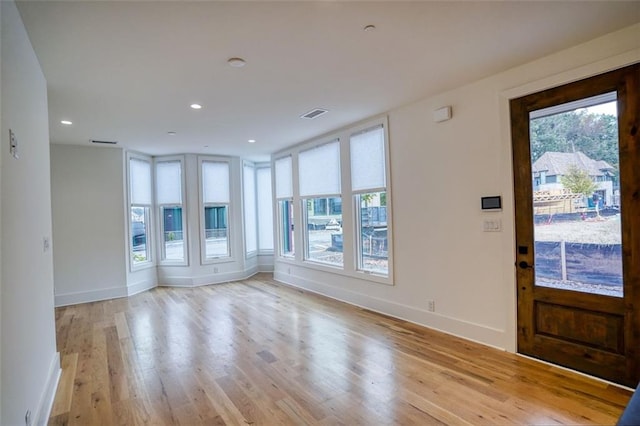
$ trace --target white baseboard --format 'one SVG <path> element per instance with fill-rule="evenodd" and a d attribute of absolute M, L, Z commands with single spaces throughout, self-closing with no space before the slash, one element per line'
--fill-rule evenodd
<path fill-rule="evenodd" d="M 119 287 L 70 293 L 60 294 L 55 294 L 55 306 L 59 307 L 78 304 L 111 299 L 125 297 L 129 295 L 127 287 Z"/>
<path fill-rule="evenodd" d="M 195 277 L 182 276 L 172 277 L 162 277 L 159 286 L 174 287 L 198 287 L 213 284 L 217 284 L 242 280 L 247 279 L 260 272 L 262 272 L 257 264 L 245 270 L 211 274 Z"/>
<path fill-rule="evenodd" d="M 60 360 L 60 353 L 56 352 L 50 364 L 49 372 L 45 388 L 40 399 L 37 409 L 32 418 L 32 424 L 39 426 L 43 426 L 47 425 L 51 413 L 58 384 L 61 375 Z"/>
<path fill-rule="evenodd" d="M 151 280 L 146 280 L 127 286 L 127 292 L 126 296 L 131 296 L 151 289 L 156 287 L 155 281 Z"/>
<path fill-rule="evenodd" d="M 340 287 L 307 279 L 303 277 L 291 275 L 276 271 L 273 276 L 275 280 L 287 285 L 315 293 L 353 305 L 433 329 L 441 332 L 496 348 L 500 350 L 506 350 L 503 346 L 505 339 L 505 331 L 431 312 L 411 306 L 359 293 Z"/>

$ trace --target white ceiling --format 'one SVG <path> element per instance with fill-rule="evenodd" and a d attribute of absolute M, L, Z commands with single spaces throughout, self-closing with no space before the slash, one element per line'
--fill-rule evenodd
<path fill-rule="evenodd" d="M 486 2 L 373 2 L 297 1 L 293 2 L 87 1 L 22 1 L 17 4 L 48 83 L 50 134 L 52 142 L 90 145 L 89 139 L 118 141 L 121 146 L 155 155 L 182 153 L 206 153 L 241 156 L 258 160 L 279 149 L 416 100 L 467 83 L 635 23 L 640 22 L 640 2 L 516 1 Z M 314 120 L 302 120 L 298 116 L 318 106 L 331 111 Z M 229 57 L 243 57 L 247 63 L 244 68 L 232 68 L 226 63 Z M 197 112 L 188 107 L 196 101 L 205 107 Z M 377 26 L 375 31 L 362 31 L 368 23 Z M 63 119 L 74 121 L 72 127 L 59 124 Z"/>

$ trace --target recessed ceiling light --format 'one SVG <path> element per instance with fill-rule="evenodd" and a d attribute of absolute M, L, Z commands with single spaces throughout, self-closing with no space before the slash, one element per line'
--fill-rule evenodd
<path fill-rule="evenodd" d="M 209 148 L 209 145 L 204 145 L 204 148 Z"/>
<path fill-rule="evenodd" d="M 246 61 L 244 59 L 237 57 L 232 57 L 234 58 L 229 58 L 227 62 L 232 67 L 238 68 L 243 67 L 246 65 Z"/>
<path fill-rule="evenodd" d="M 254 139 L 249 139 L 248 142 L 250 143 L 254 143 L 257 141 Z"/>
<path fill-rule="evenodd" d="M 376 29 L 375 25 L 370 24 L 368 25 L 367 25 L 362 29 L 366 32 L 374 31 Z"/>
<path fill-rule="evenodd" d="M 72 125 L 73 123 L 71 121 L 67 120 L 61 120 L 60 123 L 64 125 Z"/>
<path fill-rule="evenodd" d="M 189 106 L 193 109 L 198 110 L 202 108 L 202 105 L 195 103 L 193 104 L 192 104 Z"/>
<path fill-rule="evenodd" d="M 171 136 L 175 136 L 177 133 L 178 132 L 172 131 L 168 131 L 167 134 Z"/>

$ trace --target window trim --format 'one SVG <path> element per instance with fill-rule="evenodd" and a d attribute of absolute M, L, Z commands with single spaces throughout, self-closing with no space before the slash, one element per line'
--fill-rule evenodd
<path fill-rule="evenodd" d="M 158 266 L 189 266 L 189 259 L 188 220 L 187 205 L 186 178 L 185 159 L 184 155 L 178 155 L 176 156 L 161 156 L 153 158 L 154 186 L 154 194 L 157 201 L 157 181 L 157 164 L 165 162 L 180 162 L 181 172 L 181 188 L 182 202 L 179 206 L 176 203 L 166 204 L 155 203 L 155 211 L 157 215 L 157 225 L 158 257 Z M 176 260 L 166 260 L 166 249 L 163 237 L 164 230 L 163 209 L 169 207 L 176 207 L 178 206 L 182 209 L 183 249 L 184 257 L 182 261 Z"/>
<path fill-rule="evenodd" d="M 197 156 L 198 172 L 199 226 L 198 232 L 200 241 L 200 261 L 202 266 L 207 265 L 223 263 L 235 262 L 235 252 L 233 249 L 232 238 L 234 232 L 232 228 L 233 208 L 232 204 L 233 198 L 233 167 L 231 158 L 218 156 Z M 205 207 L 217 207 L 220 206 L 227 206 L 227 256 L 215 257 L 206 257 L 206 241 L 205 216 L 204 211 Z M 227 203 L 204 203 L 204 196 L 203 173 L 203 163 L 210 162 L 227 163 L 229 176 L 229 199 Z"/>
<path fill-rule="evenodd" d="M 155 252 L 154 248 L 155 244 L 154 231 L 155 227 L 153 213 L 154 209 L 155 193 L 154 189 L 155 185 L 154 164 L 152 157 L 137 152 L 127 151 L 126 156 L 127 205 L 127 246 L 129 266 L 130 273 L 155 267 L 156 265 Z M 133 159 L 149 163 L 150 175 L 150 204 L 132 203 L 131 182 L 131 160 Z M 145 238 L 145 242 L 148 255 L 148 259 L 142 262 L 134 262 L 133 255 L 133 234 L 132 230 L 133 224 L 131 220 L 131 212 L 133 207 L 144 208 L 148 210 L 148 223 L 145 224 L 146 233 Z"/>

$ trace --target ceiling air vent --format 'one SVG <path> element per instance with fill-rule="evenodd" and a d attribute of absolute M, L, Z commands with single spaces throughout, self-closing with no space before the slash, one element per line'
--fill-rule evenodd
<path fill-rule="evenodd" d="M 324 109 L 318 108 L 316 108 L 300 116 L 300 118 L 307 119 L 314 119 L 321 115 L 322 115 L 328 112 L 329 111 Z"/>
<path fill-rule="evenodd" d="M 92 143 L 97 144 L 101 144 L 114 145 L 118 143 L 117 141 L 111 141 L 95 140 L 91 140 Z"/>

